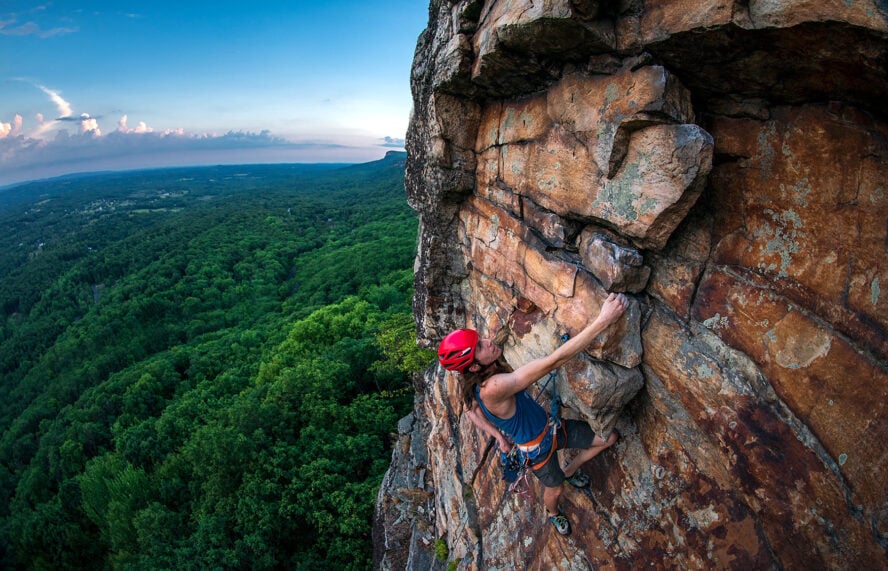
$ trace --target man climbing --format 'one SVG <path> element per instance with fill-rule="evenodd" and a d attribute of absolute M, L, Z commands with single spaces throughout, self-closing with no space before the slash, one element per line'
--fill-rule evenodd
<path fill-rule="evenodd" d="M 445 369 L 458 372 L 460 394 L 466 411 L 473 423 L 486 433 L 496 438 L 500 451 L 508 451 L 514 443 L 526 458 L 534 473 L 544 487 L 543 500 L 551 522 L 560 535 L 569 535 L 571 531 L 569 520 L 561 513 L 558 503 L 564 481 L 581 488 L 589 485 L 588 477 L 577 471 L 579 467 L 616 442 L 618 436 L 614 431 L 606 440 L 595 434 L 587 423 L 575 420 L 565 420 L 560 428 L 555 429 L 548 414 L 526 391 L 535 382 L 560 367 L 583 350 L 603 331 L 623 314 L 628 304 L 624 294 L 610 294 L 602 306 L 598 316 L 579 333 L 547 356 L 529 362 L 514 370 L 500 360 L 503 351 L 490 339 L 481 339 L 476 331 L 468 329 L 455 330 L 444 338 L 439 346 L 438 357 Z M 565 448 L 582 449 L 563 470 L 556 451 Z"/>

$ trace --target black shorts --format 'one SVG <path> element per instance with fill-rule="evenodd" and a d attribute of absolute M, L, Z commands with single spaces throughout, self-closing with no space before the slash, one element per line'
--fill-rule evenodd
<path fill-rule="evenodd" d="M 556 434 L 557 444 L 555 449 L 573 448 L 586 449 L 592 446 L 595 433 L 587 423 L 579 420 L 568 419 L 563 421 Z M 559 487 L 565 479 L 565 475 L 560 465 L 557 452 L 553 452 L 543 466 L 536 470 L 531 470 L 545 487 Z"/>

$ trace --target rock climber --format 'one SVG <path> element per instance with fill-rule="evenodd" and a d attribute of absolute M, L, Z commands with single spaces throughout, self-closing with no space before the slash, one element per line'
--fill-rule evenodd
<path fill-rule="evenodd" d="M 503 350 L 490 339 L 480 337 L 476 330 L 460 329 L 447 334 L 439 345 L 438 358 L 444 368 L 458 373 L 460 395 L 467 415 L 478 428 L 496 439 L 500 451 L 507 452 L 512 448 L 514 442 L 544 487 L 543 499 L 550 521 L 558 533 L 568 536 L 571 532 L 570 522 L 560 509 L 559 502 L 564 480 L 579 489 L 589 485 L 589 477 L 577 471 L 582 465 L 615 443 L 618 435 L 613 431 L 607 439 L 595 434 L 586 422 L 568 419 L 563 421 L 560 428 L 555 429 L 549 415 L 526 391 L 532 384 L 560 367 L 587 347 L 595 338 L 624 313 L 628 304 L 625 295 L 611 293 L 605 301 L 597 317 L 580 332 L 547 356 L 533 360 L 513 370 L 501 358 Z M 562 469 L 556 451 L 564 448 L 581 449 L 572 461 Z"/>

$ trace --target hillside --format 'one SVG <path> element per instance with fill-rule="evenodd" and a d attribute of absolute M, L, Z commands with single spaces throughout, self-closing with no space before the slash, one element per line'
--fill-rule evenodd
<path fill-rule="evenodd" d="M 4 568 L 42 569 L 151 568 L 367 568 L 370 554 L 370 520 L 376 491 L 390 456 L 390 435 L 413 398 L 405 363 L 415 345 L 409 317 L 417 223 L 403 199 L 404 154 L 393 153 L 381 161 L 358 166 L 277 165 L 175 169 L 76 177 L 23 185 L 0 193 L 0 298 L 3 310 L 0 363 L 0 562 Z"/>

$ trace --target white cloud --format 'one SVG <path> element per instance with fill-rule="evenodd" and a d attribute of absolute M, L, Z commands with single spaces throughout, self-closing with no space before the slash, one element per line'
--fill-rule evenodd
<path fill-rule="evenodd" d="M 383 137 L 383 142 L 381 146 L 389 148 L 404 148 L 405 144 L 405 140 L 402 138 L 394 138 L 389 136 Z"/>
<path fill-rule="evenodd" d="M 0 138 L 11 137 L 15 137 L 21 133 L 22 125 L 22 119 L 21 115 L 16 114 L 12 123 L 8 123 L 0 122 Z"/>
<path fill-rule="evenodd" d="M 153 129 L 147 126 L 146 122 L 139 122 L 135 128 L 129 128 L 127 125 L 128 116 L 125 113 L 118 122 L 118 127 L 117 131 L 124 133 L 134 133 L 138 134 L 147 133 L 152 133 Z"/>
<path fill-rule="evenodd" d="M 0 15 L 0 35 L 13 36 L 36 36 L 42 38 L 47 38 L 59 35 L 77 32 L 80 29 L 76 26 L 54 25 L 61 22 L 56 17 L 55 22 L 48 23 L 46 13 L 46 6 L 37 6 L 29 10 L 28 17 L 33 17 L 44 22 L 44 26 L 32 19 L 22 22 L 19 21 L 20 14 L 10 14 Z M 47 25 L 53 27 L 43 27 Z M 50 20 L 54 18 L 49 17 Z"/>
<path fill-rule="evenodd" d="M 28 36 L 33 35 L 42 38 L 47 38 L 58 35 L 77 32 L 79 29 L 76 27 L 58 27 L 45 30 L 40 27 L 37 23 L 31 21 L 16 25 L 16 20 L 8 20 L 6 21 L 0 21 L 0 35 L 17 36 Z"/>
<path fill-rule="evenodd" d="M 49 96 L 51 100 L 57 107 L 60 119 L 72 116 L 72 106 L 65 100 L 61 96 L 58 92 L 41 85 L 35 85 L 37 87 Z"/>
<path fill-rule="evenodd" d="M 42 114 L 37 113 L 37 117 L 38 125 L 36 129 L 30 134 L 30 136 L 38 139 L 42 139 L 44 134 L 55 125 L 59 122 L 55 120 L 46 121 Z"/>
<path fill-rule="evenodd" d="M 101 136 L 101 131 L 98 125 L 97 119 L 91 117 L 86 112 L 80 115 L 80 135 L 88 134 L 95 137 Z"/>

